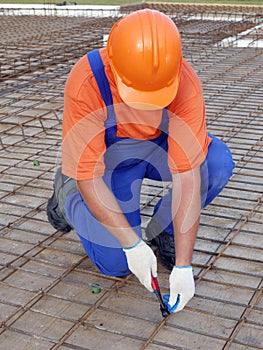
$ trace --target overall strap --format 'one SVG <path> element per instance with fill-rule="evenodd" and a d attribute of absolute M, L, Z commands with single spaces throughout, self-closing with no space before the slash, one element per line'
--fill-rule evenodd
<path fill-rule="evenodd" d="M 98 49 L 96 49 L 92 51 L 87 53 L 87 57 L 98 86 L 100 91 L 100 93 L 106 105 L 107 109 L 107 119 L 105 122 L 105 126 L 107 130 L 110 127 L 116 127 L 116 119 L 113 106 L 113 101 L 111 92 L 109 84 L 107 77 L 105 73 L 103 61 L 102 60 Z"/>
<path fill-rule="evenodd" d="M 169 120 L 167 110 L 167 108 L 163 108 L 162 116 L 162 120 L 159 126 L 159 129 L 163 132 L 167 134 L 168 132 L 168 128 Z"/>
<path fill-rule="evenodd" d="M 103 63 L 98 49 L 97 49 L 87 53 L 87 56 L 93 73 L 100 91 L 102 97 L 107 107 L 108 106 L 113 104 L 113 102 L 111 92 L 107 77 L 106 76 Z"/>

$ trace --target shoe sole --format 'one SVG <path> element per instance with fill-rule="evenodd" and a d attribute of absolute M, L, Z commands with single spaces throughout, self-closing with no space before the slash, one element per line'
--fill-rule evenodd
<path fill-rule="evenodd" d="M 52 196 L 49 198 L 47 206 L 47 214 L 48 220 L 53 227 L 58 230 L 67 233 L 65 232 L 69 232 L 73 229 L 72 228 L 66 221 L 63 216 L 58 206 L 57 199 L 56 201 L 55 191 Z"/>

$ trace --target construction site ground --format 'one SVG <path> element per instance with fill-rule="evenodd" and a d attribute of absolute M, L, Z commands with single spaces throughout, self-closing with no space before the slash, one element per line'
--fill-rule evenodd
<path fill-rule="evenodd" d="M 263 349 L 263 232 L 262 228 L 263 146 L 263 7 L 180 5 L 160 3 L 140 3 L 132 6 L 125 6 L 106 14 L 101 10 L 99 18 L 88 11 L 80 16 L 69 15 L 59 16 L 52 12 L 33 16 L 5 9 L 0 10 L 0 79 L 1 83 L 0 96 L 0 232 L 0 350 L 27 350 L 70 349 L 81 350 L 136 349 L 248 350 Z M 61 126 L 63 114 L 63 90 L 66 79 L 74 63 L 87 52 L 104 44 L 109 30 L 119 17 L 138 8 L 155 8 L 168 14 L 177 24 L 182 36 L 184 55 L 195 69 L 202 81 L 206 103 L 208 130 L 221 139 L 230 147 L 236 165 L 233 176 L 223 191 L 209 206 L 202 210 L 201 221 L 195 246 L 193 259 L 196 293 L 185 309 L 164 319 L 161 314 L 156 296 L 145 289 L 133 275 L 121 279 L 102 275 L 93 265 L 86 255 L 75 231 L 63 233 L 54 229 L 47 220 L 46 211 L 47 200 L 52 193 L 54 175 L 61 162 Z M 144 229 L 152 215 L 154 206 L 171 184 L 145 181 L 142 190 L 141 202 L 142 224 Z M 169 271 L 159 263 L 158 268 L 158 279 L 163 294 L 169 294 Z"/>

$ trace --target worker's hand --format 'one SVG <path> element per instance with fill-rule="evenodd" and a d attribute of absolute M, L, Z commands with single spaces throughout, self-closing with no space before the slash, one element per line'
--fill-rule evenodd
<path fill-rule="evenodd" d="M 157 277 L 157 262 L 156 257 L 153 252 L 151 248 L 141 239 L 136 245 L 130 248 L 123 248 L 124 253 L 125 252 L 129 269 L 150 292 L 153 292 L 153 289 L 151 285 L 151 276 Z"/>
<path fill-rule="evenodd" d="M 195 287 L 193 275 L 192 266 L 182 266 L 180 267 L 174 266 L 169 278 L 170 286 L 170 295 L 165 295 L 164 298 L 167 301 L 166 304 L 170 313 L 174 313 L 182 310 L 194 295 L 195 291 Z"/>

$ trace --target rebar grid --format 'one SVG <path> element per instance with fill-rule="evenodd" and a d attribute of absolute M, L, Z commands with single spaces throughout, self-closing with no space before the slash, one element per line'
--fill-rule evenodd
<path fill-rule="evenodd" d="M 101 275 L 86 256 L 75 232 L 64 234 L 53 229 L 47 221 L 45 210 L 47 200 L 51 194 L 54 173 L 60 161 L 61 125 L 63 110 L 63 89 L 67 75 L 79 56 L 103 43 L 103 36 L 117 18 L 39 18 L 23 16 L 4 18 L 9 24 L 11 18 L 19 29 L 19 36 L 9 33 L 9 44 L 1 38 L 5 54 L 0 59 L 7 67 L 1 70 L 0 115 L 1 136 L 0 185 L 0 257 L 1 261 L 0 308 L 0 348 L 25 349 L 107 349 L 113 347 L 119 349 L 197 349 L 262 349 L 263 276 L 262 259 L 263 244 L 262 227 L 262 170 L 263 166 L 262 111 L 263 100 L 262 75 L 263 49 L 224 46 L 219 43 L 228 36 L 236 35 L 258 24 L 259 12 L 243 13 L 241 8 L 230 14 L 225 8 L 202 7 L 202 18 L 196 19 L 191 18 L 196 7 L 180 6 L 182 16 L 171 14 L 182 32 L 185 53 L 202 80 L 207 108 L 208 130 L 223 139 L 232 150 L 236 166 L 234 175 L 225 189 L 202 213 L 200 227 L 195 247 L 193 262 L 197 294 L 182 312 L 162 320 L 155 297 L 147 292 L 132 275 L 122 279 Z M 145 228 L 152 215 L 154 206 L 171 184 L 144 181 L 141 198 L 142 227 Z M 159 263 L 159 282 L 164 293 L 169 293 L 169 272 Z M 33 51 L 34 65 L 25 65 L 22 60 Z M 93 283 L 100 283 L 101 293 L 92 293 Z M 63 48 L 74 46 L 74 50 L 63 57 Z M 15 60 L 19 60 L 15 70 L 10 68 Z M 215 15 L 212 20 L 205 17 L 213 11 Z M 40 59 L 45 48 L 45 65 Z M 28 25 L 32 22 L 32 29 L 29 33 Z M 242 19 L 233 22 L 234 17 Z M 166 10 L 165 3 L 160 9 Z M 22 36 L 25 43 L 20 44 Z"/>
<path fill-rule="evenodd" d="M 137 3 L 126 5 L 122 5 L 120 9 L 120 13 L 127 13 L 131 12 L 135 10 L 148 8 L 161 11 L 169 15 L 173 15 L 176 14 L 190 16 L 188 15 L 197 16 L 203 15 L 201 16 L 205 18 L 209 15 L 220 17 L 229 20 L 235 17 L 241 18 L 245 17 L 249 14 L 254 15 L 258 15 L 260 19 L 262 15 L 262 6 L 253 6 L 239 5 L 199 4 L 192 3 L 188 4 L 176 3 L 166 3 L 146 2 Z"/>
<path fill-rule="evenodd" d="M 33 16 L 22 16 L 18 17 L 10 16 L 1 16 L 1 25 L 3 32 L 8 33 L 1 39 L 2 43 L 0 53 L 0 81 L 4 81 L 11 78 L 16 77 L 24 73 L 35 71 L 54 65 L 58 65 L 80 57 L 88 50 L 95 47 L 99 47 L 103 45 L 103 36 L 107 33 L 117 18 L 92 18 L 82 17 L 76 18 L 66 17 L 56 17 L 55 22 L 53 16 L 49 17 Z M 21 43 L 21 31 L 25 34 Z"/>

